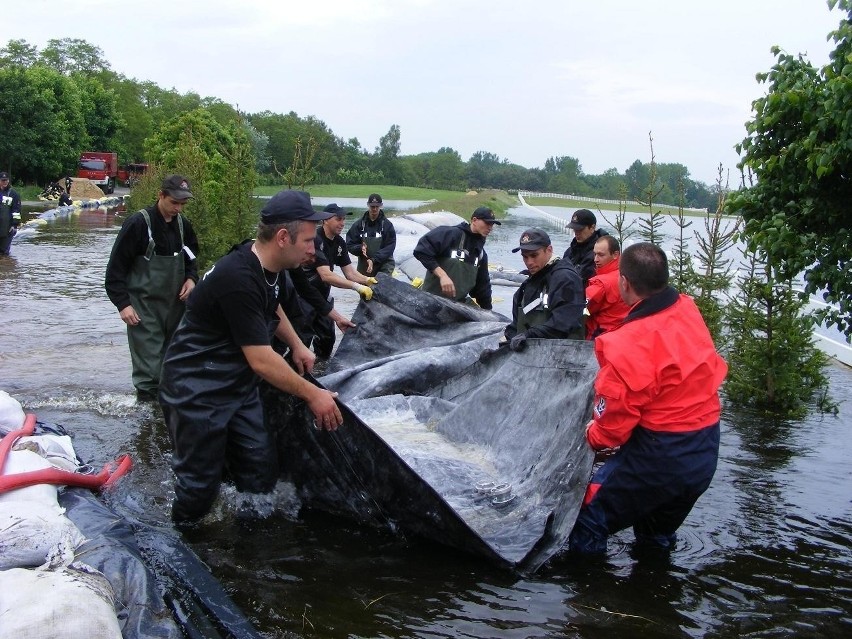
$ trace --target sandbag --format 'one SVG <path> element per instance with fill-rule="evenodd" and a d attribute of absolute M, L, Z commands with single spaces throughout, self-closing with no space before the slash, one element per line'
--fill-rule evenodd
<path fill-rule="evenodd" d="M 25 414 L 19 402 L 8 394 L 6 391 L 0 390 L 0 437 L 10 432 L 21 428 L 24 422 Z"/>
<path fill-rule="evenodd" d="M 40 484 L 13 490 L 0 494 L 0 503 L 9 502 L 28 502 L 58 509 L 57 500 L 58 491 L 57 486 L 48 484 Z M 52 464 L 40 455 L 30 450 L 11 450 L 8 456 L 2 474 L 9 475 L 52 468 Z"/>
<path fill-rule="evenodd" d="M 64 514 L 64 509 L 52 505 L 48 506 L 39 503 L 8 501 L 0 503 L 0 570 L 28 567 L 52 567 L 68 565 L 74 560 L 75 549 L 86 540 L 81 532 Z"/>
<path fill-rule="evenodd" d="M 121 633 L 114 610 L 112 589 L 102 574 L 84 564 L 76 563 L 71 566 L 54 571 L 36 571 L 18 568 L 0 572 L 0 639 L 121 639 Z"/>

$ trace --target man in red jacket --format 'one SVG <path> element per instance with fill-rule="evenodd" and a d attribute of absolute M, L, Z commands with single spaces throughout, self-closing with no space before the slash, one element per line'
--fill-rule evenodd
<path fill-rule="evenodd" d="M 618 452 L 595 473 L 570 538 L 569 549 L 583 553 L 605 553 L 607 536 L 632 525 L 638 545 L 666 549 L 674 547 L 676 532 L 701 494 L 709 487 L 718 460 L 720 405 L 718 390 L 728 371 L 725 361 L 718 355 L 706 325 L 692 299 L 668 286 L 668 267 L 665 252 L 651 243 L 639 243 L 626 248 L 621 257 L 619 287 L 630 312 L 622 325 L 595 339 L 595 349 L 600 368 L 595 383 L 593 418 L 586 427 L 586 438 L 592 449 L 618 448 Z"/>
<path fill-rule="evenodd" d="M 622 300 L 619 285 L 620 244 L 614 236 L 604 235 L 595 242 L 593 251 L 596 275 L 590 279 L 586 291 L 586 306 L 589 316 L 586 322 L 586 334 L 588 339 L 593 339 L 599 335 L 620 325 L 630 310 L 626 303 Z"/>

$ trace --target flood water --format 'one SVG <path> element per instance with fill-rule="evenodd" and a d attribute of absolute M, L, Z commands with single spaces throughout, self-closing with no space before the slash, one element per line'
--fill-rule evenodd
<path fill-rule="evenodd" d="M 605 562 L 584 564 L 559 556 L 531 577 L 498 571 L 480 560 L 428 542 L 358 526 L 346 521 L 286 508 L 284 492 L 279 513 L 268 520 L 245 526 L 227 515 L 193 533 L 188 541 L 259 630 L 268 637 L 585 637 L 848 637 L 852 631 L 852 412 L 852 370 L 835 364 L 828 369 L 833 397 L 842 401 L 838 417 L 813 415 L 797 422 L 783 422 L 724 409 L 721 456 L 716 478 L 681 529 L 677 550 L 667 559 L 633 556 L 630 531 L 613 537 Z M 109 498 L 114 508 L 154 526 L 168 527 L 171 484 L 168 441 L 158 408 L 136 404 L 123 325 L 102 290 L 103 272 L 121 218 L 103 210 L 85 212 L 24 231 L 12 246 L 12 258 L 0 259 L 0 320 L 5 331 L 0 359 L 0 386 L 43 420 L 62 424 L 72 431 L 79 456 L 98 466 L 126 452 L 132 455 L 136 466 Z M 521 259 L 510 251 L 523 229 L 537 222 L 531 212 L 518 209 L 488 239 L 490 259 L 518 271 Z M 348 291 L 338 294 L 339 308 L 351 313 L 358 296 Z M 554 229 L 551 234 L 558 253 L 567 247 L 571 236 Z"/>

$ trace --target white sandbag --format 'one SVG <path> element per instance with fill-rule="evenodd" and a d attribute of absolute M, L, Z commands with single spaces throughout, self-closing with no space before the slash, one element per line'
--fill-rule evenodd
<path fill-rule="evenodd" d="M 45 434 L 36 436 L 22 437 L 13 445 L 13 450 L 29 450 L 38 454 L 54 466 L 60 469 L 75 472 L 80 465 L 75 453 L 70 436 Z"/>
<path fill-rule="evenodd" d="M 25 415 L 20 403 L 5 391 L 0 390 L 0 436 L 7 434 L 9 432 L 19 429 L 23 426 Z"/>
<path fill-rule="evenodd" d="M 8 501 L 0 504 L 0 570 L 7 570 L 13 568 L 36 567 L 44 568 L 68 565 L 73 561 L 76 548 L 86 540 L 76 525 L 64 515 L 64 509 L 45 506 L 37 503 Z"/>
<path fill-rule="evenodd" d="M 27 501 L 40 504 L 49 507 L 59 508 L 57 500 L 57 485 L 40 484 L 33 486 L 17 489 L 0 494 L 0 503 L 11 501 Z M 9 453 L 2 475 L 12 475 L 24 472 L 53 468 L 52 464 L 38 454 L 28 450 L 17 451 L 13 450 Z"/>
<path fill-rule="evenodd" d="M 0 572 L 0 639 L 121 639 L 121 632 L 114 608 L 114 594 L 109 583 L 103 574 L 78 562 L 69 567 L 53 571 L 34 571 L 20 568 Z"/>

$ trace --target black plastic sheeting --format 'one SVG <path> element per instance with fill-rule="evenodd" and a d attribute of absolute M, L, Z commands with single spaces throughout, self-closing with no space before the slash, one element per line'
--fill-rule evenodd
<path fill-rule="evenodd" d="M 116 596 L 116 611 L 124 639 L 256 639 L 262 637 L 242 614 L 224 590 L 194 553 L 179 539 L 173 530 L 160 530 L 138 523 L 133 523 L 117 514 L 87 489 L 68 488 L 60 493 L 59 503 L 87 539 L 76 551 L 76 559 L 102 572 L 110 583 Z"/>
<path fill-rule="evenodd" d="M 596 364 L 591 343 L 568 340 L 528 340 L 527 350 L 516 354 L 504 348 L 480 362 L 479 355 L 485 348 L 495 348 L 507 320 L 496 314 L 424 293 L 402 282 L 381 276 L 371 302 L 361 302 L 352 319 L 359 327 L 346 333 L 321 383 L 339 394 L 346 423 L 334 433 L 315 429 L 303 406 L 273 391 L 265 394 L 267 423 L 277 432 L 285 477 L 294 482 L 306 506 L 348 516 L 362 522 L 416 534 L 487 558 L 501 565 L 526 572 L 536 570 L 565 544 L 575 521 L 591 471 L 594 454 L 585 442 L 584 427 L 590 417 Z"/>

